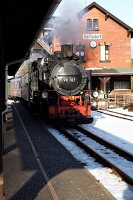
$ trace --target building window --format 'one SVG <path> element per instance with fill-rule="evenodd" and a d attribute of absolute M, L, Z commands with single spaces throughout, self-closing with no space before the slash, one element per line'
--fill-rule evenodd
<path fill-rule="evenodd" d="M 98 29 L 98 19 L 93 19 L 93 29 L 96 30 Z"/>
<path fill-rule="evenodd" d="M 87 30 L 98 30 L 98 19 L 92 19 L 94 20 L 90 19 L 87 19 Z"/>
<path fill-rule="evenodd" d="M 109 45 L 108 45 L 104 44 L 106 45 L 101 45 L 101 56 L 100 61 L 107 62 L 105 61 L 110 61 L 109 56 Z"/>
<path fill-rule="evenodd" d="M 115 81 L 114 84 L 114 90 L 123 90 L 130 89 L 130 86 L 129 81 Z"/>
<path fill-rule="evenodd" d="M 87 19 L 87 28 L 88 30 L 92 30 L 92 20 L 91 19 Z"/>

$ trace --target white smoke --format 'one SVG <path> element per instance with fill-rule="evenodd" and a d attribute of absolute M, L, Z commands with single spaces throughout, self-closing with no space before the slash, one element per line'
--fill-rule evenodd
<path fill-rule="evenodd" d="M 77 37 L 80 32 L 80 28 L 79 24 L 78 13 L 82 8 L 82 6 L 81 1 L 77 0 L 63 0 L 58 12 L 59 16 L 58 18 L 58 22 L 54 24 L 54 34 L 58 35 L 62 44 L 67 43 L 75 44 Z"/>

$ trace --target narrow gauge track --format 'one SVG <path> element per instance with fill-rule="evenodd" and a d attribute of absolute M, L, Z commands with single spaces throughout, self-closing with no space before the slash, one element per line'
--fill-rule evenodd
<path fill-rule="evenodd" d="M 109 110 L 98 110 L 96 111 L 104 114 L 108 114 L 107 115 L 119 118 L 131 121 L 133 121 L 133 116 L 131 115 L 126 114 L 113 111 Z"/>
<path fill-rule="evenodd" d="M 90 136 L 90 134 L 91 133 L 86 130 L 78 126 L 78 128 L 76 125 L 75 129 L 72 130 L 73 133 L 71 133 L 71 129 L 66 129 L 61 127 L 57 127 L 55 128 L 67 137 L 67 138 L 75 143 L 81 148 L 83 149 L 93 157 L 97 160 L 96 161 L 110 168 L 114 171 L 116 175 L 120 176 L 124 181 L 131 185 L 133 185 L 133 175 L 129 175 L 119 166 L 111 161 L 107 158 L 107 153 L 109 157 L 109 154 L 111 153 L 106 152 L 105 152 L 105 148 L 110 148 L 110 151 L 118 155 L 113 155 L 116 160 L 119 155 L 121 155 L 121 158 L 126 161 L 127 159 L 129 163 L 130 161 L 132 166 L 133 159 L 133 155 L 118 147 L 106 141 L 101 138 L 94 135 L 92 137 L 92 135 Z M 77 132 L 77 130 L 80 131 L 80 134 L 83 134 L 88 137 L 85 138 L 88 139 L 89 137 L 93 138 L 94 141 L 99 143 L 105 146 L 106 147 L 104 147 L 100 147 L 101 151 L 102 151 L 106 153 L 100 153 L 99 152 L 97 148 L 97 150 L 89 144 L 89 145 L 85 143 L 85 139 L 81 139 Z M 131 167 L 130 171 L 132 169 Z"/>
<path fill-rule="evenodd" d="M 108 141 L 100 137 L 85 129 L 79 126 L 76 126 L 75 129 L 76 129 L 88 137 L 94 140 L 102 145 L 106 146 L 106 147 L 111 149 L 121 156 L 128 160 L 133 162 L 133 154 L 123 149 Z"/>

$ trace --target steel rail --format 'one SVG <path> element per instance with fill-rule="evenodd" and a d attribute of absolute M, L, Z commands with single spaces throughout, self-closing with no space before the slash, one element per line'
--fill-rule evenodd
<path fill-rule="evenodd" d="M 113 170 L 126 182 L 131 185 L 133 185 L 133 178 L 132 178 L 129 176 L 124 172 L 117 166 L 113 163 L 108 160 L 103 156 L 101 155 L 96 151 L 87 145 L 83 142 L 81 141 L 76 137 L 68 132 L 68 131 L 61 127 L 57 126 L 56 127 L 56 128 L 59 132 L 63 134 L 67 137 L 72 141 L 78 145 L 79 147 L 83 149 L 92 156 L 100 163 L 105 166 L 109 167 Z"/>
<path fill-rule="evenodd" d="M 118 154 L 122 156 L 128 160 L 131 161 L 133 161 L 133 154 L 125 150 L 118 146 L 117 146 L 114 144 L 104 139 L 99 136 L 98 136 L 95 134 L 94 134 L 91 132 L 85 129 L 80 126 L 75 126 L 74 128 L 86 135 L 87 137 L 91 138 L 97 142 L 113 150 Z"/>

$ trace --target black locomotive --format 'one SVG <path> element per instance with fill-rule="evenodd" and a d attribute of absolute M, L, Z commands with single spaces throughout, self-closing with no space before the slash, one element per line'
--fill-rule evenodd
<path fill-rule="evenodd" d="M 38 61 L 35 61 L 29 65 L 29 71 L 21 77 L 21 99 L 25 100 L 29 104 L 30 108 L 37 108 L 43 116 L 44 116 L 48 119 L 56 119 L 62 121 L 74 122 L 79 123 L 92 123 L 93 119 L 91 116 L 91 106 L 89 100 L 89 96 L 88 92 L 84 92 L 84 89 L 87 85 L 88 78 L 84 68 L 82 66 L 78 56 L 73 53 L 73 45 L 61 45 L 61 51 L 54 52 L 54 55 L 46 57 L 43 59 L 38 59 Z"/>

